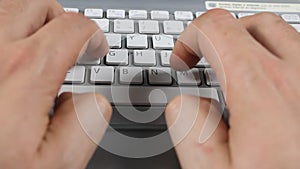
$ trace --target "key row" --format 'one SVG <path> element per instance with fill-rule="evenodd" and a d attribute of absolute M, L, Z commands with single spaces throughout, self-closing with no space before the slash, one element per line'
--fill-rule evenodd
<path fill-rule="evenodd" d="M 159 21 L 153 20 L 141 20 L 137 22 L 136 21 L 137 27 L 136 29 L 135 26 L 135 22 L 134 20 L 124 19 L 120 19 L 114 20 L 110 25 L 110 21 L 107 19 L 92 19 L 105 33 L 110 32 L 111 27 L 112 27 L 112 31 L 116 33 L 122 33 L 126 34 L 131 33 L 138 32 L 142 34 L 159 34 L 160 32 L 160 25 Z M 183 32 L 184 28 L 188 25 L 181 21 L 163 21 L 162 24 L 163 32 L 166 34 L 173 34 L 178 35 Z"/>
<path fill-rule="evenodd" d="M 155 50 L 134 50 L 133 53 L 133 65 L 138 66 L 148 66 L 146 67 L 154 66 L 158 65 L 158 63 Z M 110 49 L 104 60 L 106 65 L 114 66 L 125 65 L 129 65 L 129 51 L 126 49 Z M 171 58 L 172 51 L 168 50 L 163 50 L 161 51 L 160 51 L 158 55 L 159 55 L 160 65 L 164 67 L 170 67 L 170 56 Z M 101 59 L 96 60 L 92 61 L 85 61 L 84 58 L 80 60 L 79 59 L 78 64 L 87 65 L 98 65 L 101 63 Z M 202 57 L 202 58 L 195 67 L 209 67 L 209 65 L 207 61 L 206 61 L 204 57 Z"/>
<path fill-rule="evenodd" d="M 154 10 L 150 11 L 150 15 L 148 18 L 148 12 L 145 10 L 129 10 L 128 13 L 128 18 L 131 19 L 143 19 L 164 20 L 169 20 L 170 18 L 170 13 L 169 11 L 159 10 Z M 198 17 L 204 13 L 206 12 L 204 11 L 199 11 L 194 13 L 190 11 L 176 11 L 173 13 L 175 21 L 176 20 L 183 20 L 190 21 L 194 19 L 196 17 Z M 106 14 L 106 18 L 111 19 L 125 19 L 126 17 L 126 11 L 121 9 L 107 9 Z M 95 18 L 104 18 L 104 11 L 103 9 L 95 8 L 88 8 L 84 10 L 84 15 L 88 17 Z M 300 18 L 299 14 L 291 13 L 287 13 L 285 14 L 280 14 L 283 19 L 287 22 L 292 23 L 300 23 Z M 251 12 L 233 13 L 232 11 L 232 15 L 236 18 L 241 18 L 247 16 L 253 15 L 256 13 Z M 63 8 L 68 12 L 74 12 L 78 13 L 80 9 L 76 8 Z"/>
<path fill-rule="evenodd" d="M 149 85 L 172 85 L 173 81 L 172 72 L 170 68 L 158 68 L 152 67 L 143 70 L 143 68 L 139 67 L 122 67 L 118 68 L 118 71 L 115 71 L 115 68 L 111 66 L 92 66 L 90 70 L 89 82 L 93 84 L 105 84 L 109 85 L 114 83 L 115 77 L 116 72 L 118 72 L 118 80 L 120 84 L 127 85 L 132 84 L 136 85 L 140 85 L 144 84 L 144 75 L 146 74 L 148 78 L 147 79 Z M 177 83 L 179 85 L 201 85 L 201 70 L 196 68 L 186 71 L 176 71 Z M 67 74 L 65 79 L 65 83 L 81 84 L 85 82 L 86 70 L 84 66 L 75 66 L 69 70 Z M 211 86 L 215 86 L 219 85 L 216 76 L 211 68 L 206 68 L 204 71 L 206 81 L 206 85 Z M 143 73 L 145 70 L 145 74 Z"/>
<path fill-rule="evenodd" d="M 131 19 L 143 19 L 164 20 L 168 20 L 170 19 L 170 15 L 169 11 L 157 10 L 153 10 L 150 12 L 150 16 L 148 16 L 148 12 L 145 10 L 129 10 L 128 13 L 128 18 Z M 121 9 L 107 9 L 106 14 L 106 18 L 111 19 L 122 19 L 126 18 L 126 11 Z M 88 8 L 84 10 L 84 15 L 91 18 L 104 18 L 104 13 L 103 9 L 95 8 Z M 194 15 L 192 12 L 188 11 L 177 11 L 173 12 L 175 20 L 192 20 L 194 19 Z M 64 8 L 66 12 L 72 12 L 79 13 L 79 9 L 77 8 Z"/>
<path fill-rule="evenodd" d="M 157 35 L 149 36 L 140 34 L 129 34 L 125 36 L 123 36 L 120 34 L 106 34 L 106 38 L 109 46 L 110 48 L 119 49 L 123 47 L 130 49 L 145 49 L 149 48 L 149 43 L 151 43 L 153 49 L 173 49 L 174 45 L 174 37 L 171 35 Z M 122 45 L 122 41 L 126 41 L 126 46 Z"/>

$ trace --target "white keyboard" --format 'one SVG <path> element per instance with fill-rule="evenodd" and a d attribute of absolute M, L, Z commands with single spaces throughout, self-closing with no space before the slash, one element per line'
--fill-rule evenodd
<path fill-rule="evenodd" d="M 74 66 L 68 73 L 65 79 L 65 83 L 60 92 L 68 91 L 81 92 L 98 92 L 104 94 L 114 105 L 164 105 L 169 101 L 177 94 L 195 94 L 192 90 L 197 90 L 200 96 L 213 98 L 219 100 L 218 88 L 219 84 L 213 71 L 204 58 L 191 70 L 183 72 L 175 71 L 171 69 L 169 60 L 175 43 L 179 35 L 192 20 L 204 13 L 204 11 L 199 11 L 195 12 L 189 11 L 178 11 L 172 12 L 160 10 L 151 10 L 153 11 L 140 10 L 106 9 L 90 8 L 82 10 L 75 8 L 64 8 L 69 12 L 82 12 L 88 17 L 95 21 L 104 32 L 111 50 L 103 59 L 90 62 L 86 62 L 82 61 Z M 300 18 L 298 14 L 280 14 L 285 21 L 289 23 L 300 32 Z M 159 89 L 164 97 L 159 97 L 149 100 L 150 91 Z M 248 13 L 231 13 L 235 18 L 239 18 L 255 14 L 248 11 Z M 132 94 L 136 97 L 129 97 L 133 92 L 137 92 L 140 94 Z"/>

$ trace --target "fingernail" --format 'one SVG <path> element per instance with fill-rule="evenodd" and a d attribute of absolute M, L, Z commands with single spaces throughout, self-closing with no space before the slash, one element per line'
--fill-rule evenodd
<path fill-rule="evenodd" d="M 109 46 L 108 44 L 105 36 L 101 29 L 98 29 L 89 39 L 85 44 L 81 51 L 79 56 L 78 59 L 79 62 L 89 62 L 94 61 L 105 56 L 108 52 L 109 50 Z"/>

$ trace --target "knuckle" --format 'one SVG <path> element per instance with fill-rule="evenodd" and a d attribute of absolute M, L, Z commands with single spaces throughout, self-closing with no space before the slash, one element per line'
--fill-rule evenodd
<path fill-rule="evenodd" d="M 93 21 L 82 15 L 83 14 L 68 12 L 66 12 L 61 15 L 61 20 L 62 18 L 63 22 L 71 22 L 81 25 L 85 25 L 83 26 L 91 28 L 95 29 L 99 29 L 98 28 L 97 24 Z"/>
<path fill-rule="evenodd" d="M 211 30 L 211 28 L 215 28 L 217 29 L 219 27 L 227 24 L 227 22 L 234 20 L 235 20 L 230 12 L 226 10 L 222 9 L 212 9 L 207 12 L 194 20 L 193 22 L 196 26 L 202 30 L 209 27 Z"/>
<path fill-rule="evenodd" d="M 8 65 L 13 69 L 14 69 L 25 64 L 27 65 L 27 64 L 31 63 L 33 59 L 36 54 L 35 49 L 31 43 L 23 43 L 21 44 L 17 44 L 15 49 L 10 51 L 14 51 Z"/>

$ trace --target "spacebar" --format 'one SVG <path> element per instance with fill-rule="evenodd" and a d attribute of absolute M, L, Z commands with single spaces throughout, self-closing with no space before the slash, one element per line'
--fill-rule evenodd
<path fill-rule="evenodd" d="M 105 96 L 112 104 L 117 105 L 166 105 L 170 101 L 176 96 L 181 95 L 188 95 L 201 96 L 201 97 L 214 99 L 217 101 L 219 101 L 218 93 L 216 89 L 212 88 L 182 87 L 164 87 L 158 86 L 160 87 L 154 86 L 91 86 L 69 85 L 63 85 L 59 93 L 60 94 L 64 92 L 83 93 L 99 93 Z"/>

